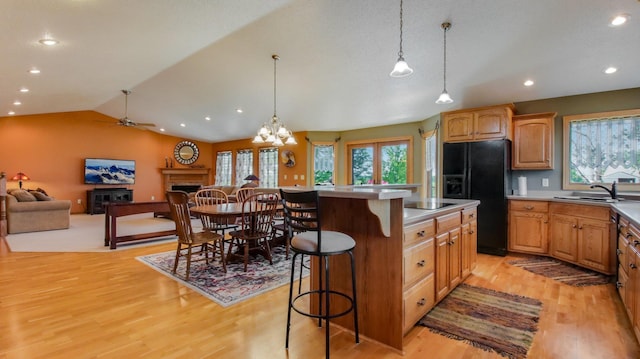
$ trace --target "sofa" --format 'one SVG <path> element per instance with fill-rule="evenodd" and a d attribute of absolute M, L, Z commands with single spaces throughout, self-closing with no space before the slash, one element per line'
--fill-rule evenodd
<path fill-rule="evenodd" d="M 42 191 L 30 191 L 21 189 L 8 192 L 6 200 L 8 234 L 10 234 L 39 231 L 65 229 L 69 228 L 70 222 L 70 216 L 71 200 L 57 200 L 48 196 Z"/>

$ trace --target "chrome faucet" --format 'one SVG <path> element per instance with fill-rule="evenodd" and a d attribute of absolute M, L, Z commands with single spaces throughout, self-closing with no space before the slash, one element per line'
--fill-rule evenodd
<path fill-rule="evenodd" d="M 607 191 L 610 195 L 612 199 L 617 199 L 617 195 L 616 182 L 614 181 L 611 186 L 611 189 L 608 188 L 602 185 L 591 185 L 590 188 L 597 188 L 595 187 L 601 188 Z"/>

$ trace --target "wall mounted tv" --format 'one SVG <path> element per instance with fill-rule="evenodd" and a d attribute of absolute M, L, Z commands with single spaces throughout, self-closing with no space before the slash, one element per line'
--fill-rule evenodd
<path fill-rule="evenodd" d="M 97 158 L 86 158 L 84 168 L 84 180 L 85 184 L 105 185 L 130 185 L 135 183 L 135 160 L 129 160 L 101 159 Z"/>

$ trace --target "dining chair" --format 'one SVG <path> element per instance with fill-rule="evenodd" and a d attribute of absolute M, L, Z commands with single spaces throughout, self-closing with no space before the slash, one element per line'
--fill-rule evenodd
<path fill-rule="evenodd" d="M 197 232 L 192 229 L 191 218 L 189 207 L 189 195 L 183 191 L 167 191 L 166 196 L 170 209 L 171 215 L 175 223 L 178 236 L 176 254 L 172 274 L 176 274 L 178 264 L 180 257 L 186 257 L 186 268 L 185 281 L 189 280 L 191 264 L 194 261 L 205 261 L 209 264 L 209 249 L 212 256 L 211 261 L 215 260 L 215 249 L 219 248 L 223 270 L 226 273 L 226 263 L 224 257 L 224 252 L 222 243 L 223 237 L 218 233 L 207 230 Z M 203 249 L 194 254 L 193 248 L 200 245 Z M 191 258 L 196 254 L 204 257 L 195 260 Z"/>
<path fill-rule="evenodd" d="M 323 319 L 325 323 L 325 354 L 327 359 L 330 357 L 330 320 L 353 312 L 354 324 L 355 342 L 359 344 L 358 314 L 357 309 L 355 263 L 353 252 L 356 244 L 352 237 L 344 233 L 322 229 L 320 198 L 317 191 L 287 191 L 280 189 L 286 224 L 290 238 L 290 248 L 293 253 L 289 289 L 289 297 L 285 346 L 288 350 L 291 324 L 291 314 L 292 310 L 309 317 L 318 318 L 318 326 L 321 327 Z M 318 258 L 317 275 L 317 289 L 312 288 L 293 297 L 293 290 L 296 259 L 301 255 L 301 260 L 307 255 Z M 350 257 L 351 269 L 352 294 L 330 289 L 329 285 L 330 265 L 330 257 L 346 254 Z M 331 298 L 342 298 L 349 306 L 337 313 L 332 313 L 330 309 Z M 307 306 L 317 296 L 317 313 L 296 306 L 297 300 L 302 300 L 301 306 Z"/>
<path fill-rule="evenodd" d="M 241 226 L 239 230 L 228 232 L 231 238 L 228 250 L 228 257 L 232 257 L 234 249 L 238 251 L 242 250 L 244 262 L 244 271 L 247 271 L 249 256 L 250 251 L 256 251 L 261 253 L 272 265 L 273 263 L 271 254 L 270 241 L 272 234 L 272 221 L 279 202 L 278 194 L 269 194 L 257 193 L 246 198 L 242 203 L 242 207 Z"/>
<path fill-rule="evenodd" d="M 196 206 L 224 204 L 229 203 L 227 194 L 223 191 L 219 189 L 203 189 L 196 192 L 194 200 Z M 210 230 L 216 232 L 221 233 L 224 238 L 225 232 L 230 229 L 234 229 L 238 227 L 234 219 L 226 218 L 222 218 L 203 215 L 199 215 L 204 229 Z"/>
<path fill-rule="evenodd" d="M 247 198 L 252 195 L 255 194 L 255 188 L 248 187 L 246 188 L 241 188 L 237 190 L 235 194 L 237 203 L 241 203 L 244 202 L 246 198 Z"/>

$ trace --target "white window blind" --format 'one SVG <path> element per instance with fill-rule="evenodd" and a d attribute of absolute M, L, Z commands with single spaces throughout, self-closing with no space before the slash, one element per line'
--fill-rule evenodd
<path fill-rule="evenodd" d="M 260 187 L 267 187 L 276 188 L 278 185 L 278 148 L 264 148 L 259 150 L 259 169 Z"/>
<path fill-rule="evenodd" d="M 245 150 L 238 150 L 236 156 L 236 165 L 235 184 L 238 185 L 245 183 L 244 178 L 253 173 L 253 152 L 250 148 Z"/>
<path fill-rule="evenodd" d="M 231 151 L 226 151 L 222 152 L 217 152 L 216 161 L 216 174 L 215 185 L 223 185 L 228 186 L 232 185 L 231 181 L 232 177 L 232 155 Z"/>

